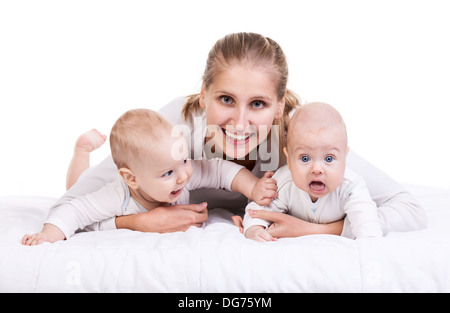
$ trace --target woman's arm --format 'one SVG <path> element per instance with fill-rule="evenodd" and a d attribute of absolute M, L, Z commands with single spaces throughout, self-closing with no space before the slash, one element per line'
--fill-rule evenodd
<path fill-rule="evenodd" d="M 185 231 L 192 226 L 202 227 L 200 226 L 208 220 L 208 212 L 206 203 L 200 204 L 178 205 L 159 207 L 151 211 L 143 213 L 116 217 L 116 227 L 119 229 L 127 229 L 145 232 L 156 232 L 161 233 L 181 231 Z"/>
<path fill-rule="evenodd" d="M 382 228 L 384 234 L 394 231 L 401 232 L 419 230 L 425 228 L 427 224 L 427 220 L 424 210 L 414 197 L 401 185 L 377 168 L 352 151 L 350 151 L 347 157 L 347 166 L 363 177 L 372 198 L 375 202 L 378 208 L 378 215 Z M 344 226 L 343 235 L 350 237 L 352 233 L 346 220 Z"/>
<path fill-rule="evenodd" d="M 311 223 L 295 217 L 286 213 L 274 212 L 263 210 L 248 210 L 251 217 L 267 220 L 272 222 L 271 226 L 268 229 L 269 234 L 274 238 L 295 237 L 317 234 L 322 234 L 341 235 L 344 222 L 343 220 L 327 224 L 321 224 Z"/>

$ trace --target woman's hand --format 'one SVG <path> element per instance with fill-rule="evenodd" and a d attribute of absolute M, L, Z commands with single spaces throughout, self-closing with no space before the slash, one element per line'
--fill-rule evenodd
<path fill-rule="evenodd" d="M 152 232 L 163 233 L 181 231 L 185 231 L 192 226 L 201 227 L 208 219 L 207 203 L 200 204 L 162 206 L 147 212 L 138 214 L 116 217 L 116 225 L 118 229 L 127 229 L 144 232 Z"/>
<path fill-rule="evenodd" d="M 270 235 L 275 238 L 296 237 L 315 234 L 326 234 L 341 235 L 343 227 L 343 220 L 328 224 L 317 224 L 308 222 L 287 214 L 278 212 L 272 212 L 264 210 L 249 210 L 249 213 L 252 217 L 264 219 L 273 222 L 267 230 Z"/>

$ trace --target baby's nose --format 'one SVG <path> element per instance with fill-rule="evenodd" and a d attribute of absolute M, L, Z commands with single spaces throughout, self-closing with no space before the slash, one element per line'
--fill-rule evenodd
<path fill-rule="evenodd" d="M 321 162 L 314 162 L 312 165 L 312 173 L 316 175 L 320 175 L 323 174 L 323 168 L 320 163 Z"/>
<path fill-rule="evenodd" d="M 183 171 L 182 171 L 178 177 L 177 182 L 179 184 L 183 184 L 181 183 L 185 182 L 188 177 L 189 176 L 187 172 Z"/>

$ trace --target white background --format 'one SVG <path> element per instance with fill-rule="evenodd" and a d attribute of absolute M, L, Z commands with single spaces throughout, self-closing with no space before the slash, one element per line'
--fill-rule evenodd
<path fill-rule="evenodd" d="M 116 118 L 126 110 L 138 107 L 157 109 L 176 97 L 198 92 L 207 55 L 213 44 L 227 33 L 246 31 L 261 33 L 277 41 L 287 55 L 290 71 L 289 87 L 307 101 L 324 101 L 338 107 L 347 123 L 350 146 L 358 153 L 400 182 L 450 188 L 450 151 L 448 139 L 450 132 L 449 108 L 450 100 L 450 8 L 447 0 L 372 0 L 319 0 L 309 1 L 265 0 L 95 1 L 0 1 L 0 195 L 25 195 L 58 196 L 64 192 L 66 172 L 77 136 L 94 127 L 107 134 Z M 95 165 L 109 154 L 109 142 L 91 156 Z"/>

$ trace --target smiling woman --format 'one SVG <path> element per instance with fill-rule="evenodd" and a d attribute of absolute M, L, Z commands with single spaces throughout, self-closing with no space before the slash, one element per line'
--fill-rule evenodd
<path fill-rule="evenodd" d="M 223 157 L 227 157 L 233 160 L 245 159 L 247 168 L 254 168 L 256 158 L 249 160 L 251 154 L 267 137 L 273 125 L 277 125 L 275 129 L 279 149 L 272 149 L 272 159 L 276 159 L 274 170 L 280 166 L 284 161 L 281 149 L 284 144 L 284 139 L 289 113 L 300 104 L 298 97 L 286 88 L 288 77 L 288 68 L 286 58 L 282 49 L 274 40 L 254 33 L 238 33 L 228 35 L 216 42 L 209 53 L 203 77 L 203 82 L 200 95 L 191 96 L 183 109 L 184 117 L 188 118 L 188 113 L 193 110 L 204 110 L 206 114 L 206 124 L 213 129 L 214 136 L 210 135 L 206 138 L 206 142 L 213 140 Z"/>
<path fill-rule="evenodd" d="M 280 119 L 283 114 L 285 100 L 277 98 L 277 91 L 274 87 L 272 79 L 262 68 L 250 70 L 244 65 L 236 65 L 225 71 L 222 71 L 214 77 L 214 81 L 207 87 L 203 86 L 200 96 L 200 107 L 206 111 L 206 125 L 217 125 L 215 134 L 206 138 L 206 142 L 213 140 L 217 146 L 225 155 L 234 159 L 244 158 L 266 139 L 274 119 Z"/>

